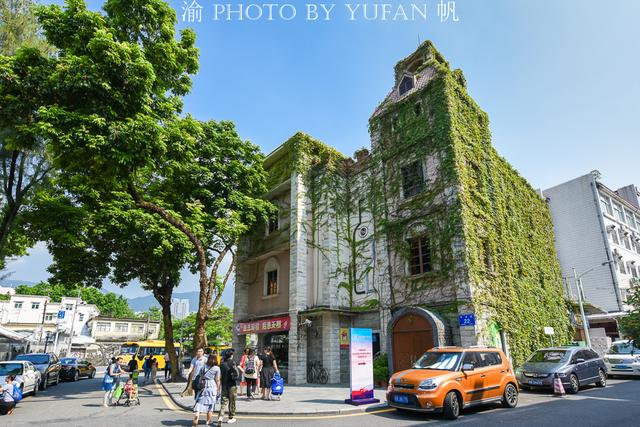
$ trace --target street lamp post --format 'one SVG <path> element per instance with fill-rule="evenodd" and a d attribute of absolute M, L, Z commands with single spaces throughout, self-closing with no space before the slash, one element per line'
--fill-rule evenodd
<path fill-rule="evenodd" d="M 591 268 L 580 274 L 579 275 L 574 267 L 572 268 L 576 285 L 578 296 L 579 307 L 580 309 L 583 327 L 586 342 L 588 347 L 592 346 L 591 345 L 588 321 L 585 314 L 584 307 L 584 296 L 582 284 L 582 277 L 589 273 L 597 268 L 610 264 L 614 262 L 614 260 L 609 260 Z"/>

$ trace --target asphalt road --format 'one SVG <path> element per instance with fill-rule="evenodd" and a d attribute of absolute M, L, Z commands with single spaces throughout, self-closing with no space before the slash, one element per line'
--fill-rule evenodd
<path fill-rule="evenodd" d="M 640 426 L 640 379 L 634 380 L 610 380 L 606 389 L 588 387 L 576 395 L 559 398 L 543 392 L 522 392 L 518 408 L 510 410 L 495 406 L 465 411 L 457 421 L 447 421 L 438 416 L 426 416 L 387 409 L 365 414 L 321 417 L 273 418 L 239 416 L 237 425 L 263 426 L 358 426 L 420 426 L 436 424 L 453 424 L 481 426 L 563 426 L 613 426 L 617 427 Z M 101 378 L 91 380 L 85 379 L 53 386 L 33 397 L 28 396 L 20 403 L 13 415 L 0 417 L 0 425 L 14 426 L 86 426 L 97 427 L 136 426 L 191 426 L 191 414 L 176 408 L 161 391 L 158 385 L 142 387 L 140 393 L 141 405 L 137 407 L 102 407 Z M 286 404 L 286 393 L 281 404 Z"/>

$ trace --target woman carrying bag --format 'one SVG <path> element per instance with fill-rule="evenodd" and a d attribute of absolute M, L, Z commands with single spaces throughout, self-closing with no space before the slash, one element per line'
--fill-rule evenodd
<path fill-rule="evenodd" d="M 112 404 L 113 393 L 116 387 L 120 377 L 121 373 L 120 363 L 123 358 L 112 358 L 111 362 L 107 368 L 105 375 L 102 382 L 102 388 L 105 392 L 103 404 L 106 407 L 111 406 Z"/>

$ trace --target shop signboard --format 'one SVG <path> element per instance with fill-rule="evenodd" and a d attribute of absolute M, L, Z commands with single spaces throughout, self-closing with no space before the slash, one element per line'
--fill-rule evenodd
<path fill-rule="evenodd" d="M 368 328 L 350 328 L 350 399 L 346 399 L 347 403 L 358 405 L 379 402 L 379 400 L 374 398 L 373 367 L 372 329 Z"/>
<path fill-rule="evenodd" d="M 238 322 L 236 327 L 238 334 L 242 335 L 251 334 L 256 334 L 273 332 L 288 331 L 290 328 L 290 316 L 285 316 L 283 317 L 279 317 L 264 319 L 248 322 Z"/>

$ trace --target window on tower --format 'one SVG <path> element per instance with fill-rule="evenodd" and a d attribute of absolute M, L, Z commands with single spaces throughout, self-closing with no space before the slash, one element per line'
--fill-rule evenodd
<path fill-rule="evenodd" d="M 403 198 L 409 198 L 423 191 L 425 186 L 423 167 L 421 162 L 417 161 L 401 168 L 403 184 Z"/>
<path fill-rule="evenodd" d="M 410 90 L 414 88 L 414 78 L 411 76 L 405 75 L 401 80 L 399 86 L 398 91 L 399 89 L 399 95 L 401 96 L 408 92 Z"/>

